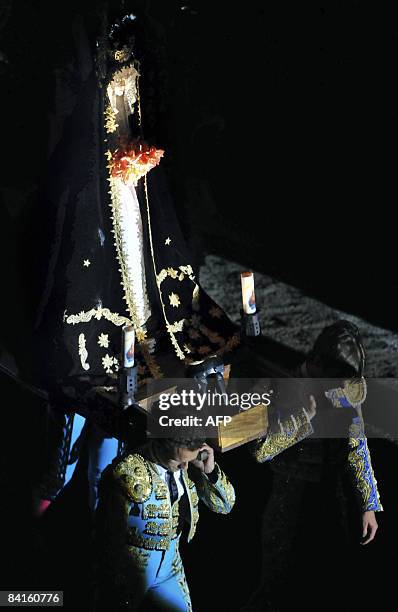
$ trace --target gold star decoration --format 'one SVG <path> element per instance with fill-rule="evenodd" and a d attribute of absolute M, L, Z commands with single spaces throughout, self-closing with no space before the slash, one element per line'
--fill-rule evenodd
<path fill-rule="evenodd" d="M 108 334 L 101 333 L 98 338 L 98 345 L 104 348 L 108 348 L 109 346 L 109 339 Z"/>
<path fill-rule="evenodd" d="M 209 313 L 212 317 L 217 318 L 221 318 L 222 314 L 222 310 L 219 308 L 215 306 L 209 310 Z"/>
<path fill-rule="evenodd" d="M 193 329 L 190 329 L 188 333 L 189 337 L 193 339 L 197 339 L 200 338 L 200 334 L 197 330 Z"/>
<path fill-rule="evenodd" d="M 89 267 L 91 263 L 90 260 L 87 259 L 83 261 L 83 266 L 85 267 Z"/>
<path fill-rule="evenodd" d="M 166 246 L 170 245 L 171 241 L 170 237 L 167 237 L 166 241 L 165 239 L 165 245 L 168 245 Z"/>
<path fill-rule="evenodd" d="M 178 307 L 180 304 L 180 300 L 178 295 L 174 293 L 172 293 L 169 295 L 170 305 L 174 307 Z"/>

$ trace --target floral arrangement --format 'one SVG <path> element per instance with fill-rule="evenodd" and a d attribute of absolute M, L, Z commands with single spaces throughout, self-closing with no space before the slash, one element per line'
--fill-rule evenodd
<path fill-rule="evenodd" d="M 136 186 L 140 178 L 144 176 L 154 167 L 159 164 L 160 160 L 164 154 L 164 151 L 146 143 L 142 140 L 128 141 L 125 139 L 120 141 L 118 147 L 111 156 L 109 160 L 109 165 L 111 176 L 121 178 L 126 184 Z"/>

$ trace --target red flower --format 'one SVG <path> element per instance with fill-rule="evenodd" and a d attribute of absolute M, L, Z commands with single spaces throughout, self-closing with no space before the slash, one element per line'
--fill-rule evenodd
<path fill-rule="evenodd" d="M 139 178 L 146 175 L 152 168 L 159 164 L 160 160 L 164 154 L 164 151 L 148 144 L 143 141 L 133 141 L 129 142 L 125 139 L 121 139 L 118 148 L 113 154 L 109 164 L 112 177 L 120 177 L 127 184 L 137 185 Z"/>

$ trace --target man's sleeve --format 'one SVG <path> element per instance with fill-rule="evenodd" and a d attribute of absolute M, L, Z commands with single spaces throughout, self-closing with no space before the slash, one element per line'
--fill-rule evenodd
<path fill-rule="evenodd" d="M 223 514 L 228 514 L 233 508 L 235 501 L 235 492 L 233 487 L 224 473 L 216 462 L 213 472 L 207 475 L 202 472 L 195 477 L 195 482 L 199 498 L 207 505 L 209 509 L 215 512 Z"/>
<path fill-rule="evenodd" d="M 370 454 L 364 429 L 364 423 L 361 417 L 355 417 L 353 420 L 349 430 L 349 438 L 348 469 L 357 493 L 362 512 L 369 511 L 383 511 L 380 501 L 380 497 L 377 486 L 377 482 L 373 471 Z"/>
<path fill-rule="evenodd" d="M 314 432 L 309 418 L 303 407 L 296 415 L 291 415 L 283 421 L 278 421 L 275 425 L 271 426 L 265 438 L 257 440 L 251 444 L 251 452 L 256 461 L 260 463 L 273 459 L 275 456 L 306 438 Z"/>

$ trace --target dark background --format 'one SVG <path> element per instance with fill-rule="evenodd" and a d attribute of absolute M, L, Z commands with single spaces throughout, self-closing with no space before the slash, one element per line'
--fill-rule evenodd
<path fill-rule="evenodd" d="M 222 0 L 185 3 L 156 1 L 132 3 L 133 10 L 148 10 L 156 40 L 162 40 L 161 60 L 166 78 L 167 103 L 160 127 L 161 139 L 167 146 L 179 217 L 198 264 L 206 253 L 215 253 L 299 287 L 319 299 L 392 329 L 397 330 L 397 277 L 395 271 L 395 152 L 397 136 L 394 59 L 398 27 L 386 7 L 360 1 L 310 2 L 260 2 L 230 3 Z M 35 254 L 35 237 L 30 231 L 32 217 L 41 213 L 36 191 L 46 167 L 49 117 L 54 107 L 54 71 L 65 68 L 70 60 L 71 22 L 76 14 L 82 14 L 95 41 L 97 3 L 54 3 L 27 1 L 6 3 L 0 14 L 2 90 L 1 254 L 3 287 L 0 313 L 3 344 L 10 352 L 30 351 L 15 329 L 31 327 L 35 303 L 35 279 L 27 275 L 26 261 Z M 3 475 L 3 532 L 5 571 L 3 588 L 63 588 L 75 604 L 80 596 L 87 602 L 90 576 L 89 518 L 85 511 L 85 475 L 71 486 L 40 525 L 31 518 L 32 486 L 40 475 L 46 456 L 46 407 L 14 383 L 3 378 L 2 450 L 8 459 Z M 198 610 L 235 609 L 246 600 L 259 575 L 258 531 L 270 477 L 266 467 L 253 465 L 243 449 L 226 455 L 223 462 L 239 488 L 239 500 L 230 522 L 203 512 L 199 534 L 186 553 L 192 594 Z M 386 511 L 377 540 L 353 560 L 351 602 L 377 594 L 380 603 L 392 592 L 389 570 L 397 560 L 394 516 L 396 450 L 382 439 L 371 444 Z M 313 594 L 313 569 L 320 563 L 303 552 L 299 561 L 302 583 L 297 596 L 300 606 Z M 331 577 L 329 588 L 335 592 L 340 583 Z M 110 3 L 117 14 L 119 3 Z"/>

